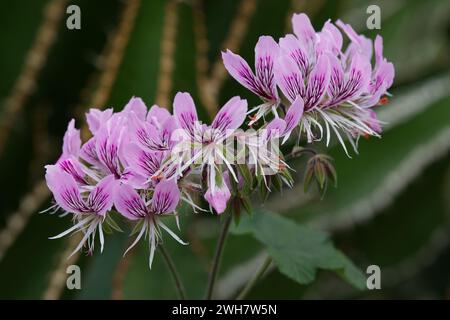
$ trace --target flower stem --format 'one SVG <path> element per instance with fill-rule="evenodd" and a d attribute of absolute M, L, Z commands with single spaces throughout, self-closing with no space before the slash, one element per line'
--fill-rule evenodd
<path fill-rule="evenodd" d="M 257 271 L 253 276 L 247 283 L 240 293 L 238 295 L 235 300 L 240 300 L 244 299 L 254 286 L 259 280 L 263 275 L 270 265 L 272 261 L 271 257 L 269 255 L 264 261 Z"/>
<path fill-rule="evenodd" d="M 159 244 L 158 247 L 159 247 L 162 254 L 171 273 L 173 279 L 175 283 L 179 298 L 179 299 L 184 300 L 186 299 L 186 295 L 184 287 L 178 272 L 172 259 L 168 252 L 162 244 Z"/>
<path fill-rule="evenodd" d="M 232 219 L 232 215 L 230 212 L 225 218 L 222 224 L 222 229 L 221 227 L 220 235 L 216 247 L 211 270 L 209 277 L 207 289 L 205 299 L 210 300 L 212 297 L 217 276 L 221 260 L 223 250 L 226 239 L 228 232 Z"/>

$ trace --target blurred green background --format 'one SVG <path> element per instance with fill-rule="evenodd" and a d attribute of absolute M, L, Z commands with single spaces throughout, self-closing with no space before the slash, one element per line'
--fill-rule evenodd
<path fill-rule="evenodd" d="M 253 105 L 258 101 L 225 73 L 220 60 L 220 49 L 229 48 L 253 62 L 253 49 L 259 35 L 268 34 L 277 38 L 290 31 L 290 17 L 293 12 L 306 12 L 318 31 L 327 19 L 341 19 L 373 38 L 378 31 L 384 38 L 385 56 L 395 64 L 396 75 L 390 103 L 375 110 L 387 124 L 382 138 L 360 141 L 360 154 L 349 159 L 338 145 L 326 150 L 333 157 L 338 174 L 338 187 L 330 189 L 322 201 L 313 191 L 305 195 L 301 184 L 304 161 L 296 163 L 297 185 L 291 190 L 271 195 L 264 207 L 330 233 L 337 247 L 344 251 L 364 272 L 369 264 L 380 265 L 382 273 L 382 290 L 357 291 L 331 273 L 321 271 L 313 284 L 300 286 L 274 269 L 250 292 L 249 298 L 318 298 L 333 299 L 450 298 L 450 23 L 450 0 L 325 1 L 267 0 L 190 0 L 180 1 L 148 0 L 110 1 L 19 0 L 3 2 L 0 13 L 0 37 L 3 44 L 0 53 L 0 265 L 0 298 L 131 299 L 176 298 L 171 279 L 158 253 L 152 271 L 148 270 L 146 245 L 141 246 L 122 260 L 122 252 L 130 241 L 127 232 L 109 236 L 104 253 L 88 257 L 83 254 L 67 259 L 77 237 L 50 241 L 48 237 L 67 228 L 70 219 L 36 213 L 50 205 L 50 195 L 43 181 L 44 165 L 55 161 L 59 155 L 66 126 L 71 118 L 77 118 L 77 127 L 82 127 L 84 112 L 92 107 L 121 109 L 131 96 L 141 96 L 149 107 L 154 103 L 169 107 L 176 91 L 189 91 L 197 102 L 202 120 L 208 120 L 229 97 L 239 94 Z M 182 217 L 182 235 L 191 245 L 182 248 L 173 241 L 167 241 L 191 298 L 201 298 L 219 227 L 219 219 L 190 214 Z M 263 246 L 249 236 L 231 235 L 228 239 L 216 295 L 220 298 L 232 298 L 250 277 L 264 256 Z M 79 264 L 82 271 L 82 290 L 66 290 L 66 267 L 71 264 Z M 376 3 L 381 9 L 381 30 L 366 30 L 367 6 Z M 68 30 L 66 7 L 76 3 L 81 9 L 81 30 Z"/>

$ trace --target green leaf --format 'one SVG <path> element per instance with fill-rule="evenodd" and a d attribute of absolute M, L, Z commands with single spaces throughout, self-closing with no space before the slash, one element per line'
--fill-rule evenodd
<path fill-rule="evenodd" d="M 263 211 L 259 211 L 250 217 L 243 217 L 239 226 L 234 228 L 233 232 L 237 234 L 251 233 L 261 242 L 266 246 L 270 255 L 281 272 L 290 278 L 301 284 L 308 284 L 314 280 L 318 269 L 322 269 L 335 271 L 346 281 L 358 289 L 363 289 L 365 286 L 365 278 L 361 271 L 341 252 L 334 247 L 325 233 L 313 230 L 295 223 L 278 215 L 267 213 Z"/>

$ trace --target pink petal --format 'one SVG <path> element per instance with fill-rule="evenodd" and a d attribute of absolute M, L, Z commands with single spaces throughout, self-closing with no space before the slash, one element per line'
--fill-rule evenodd
<path fill-rule="evenodd" d="M 109 175 L 101 180 L 95 187 L 91 192 L 87 200 L 87 204 L 92 211 L 99 215 L 104 216 L 106 212 L 110 210 L 113 204 L 113 199 L 114 189 L 116 182 L 113 175 Z"/>
<path fill-rule="evenodd" d="M 256 78 L 253 72 L 247 62 L 240 56 L 236 54 L 229 50 L 225 51 L 227 52 L 222 52 L 222 59 L 225 67 L 231 76 L 247 89 L 260 96 L 262 96 L 264 93 L 258 85 Z"/>
<path fill-rule="evenodd" d="M 85 179 L 85 174 L 79 161 L 74 158 L 69 158 L 65 159 L 62 159 L 58 160 L 57 165 L 63 170 L 69 174 L 74 178 L 76 182 L 84 185 L 88 184 Z"/>
<path fill-rule="evenodd" d="M 138 193 L 130 186 L 126 184 L 119 184 L 119 183 L 115 186 L 114 195 L 114 204 L 119 213 L 120 213 L 125 217 L 131 220 L 135 220 L 141 218 L 146 217 L 149 213 L 144 201 Z"/>
<path fill-rule="evenodd" d="M 96 132 L 96 151 L 100 162 L 108 169 L 109 173 L 114 174 L 119 179 L 121 171 L 120 158 L 120 150 L 125 134 L 125 128 L 123 125 L 123 118 L 118 117 L 116 118 L 112 118 Z"/>
<path fill-rule="evenodd" d="M 255 62 L 256 78 L 260 87 L 264 93 L 263 97 L 269 100 L 278 100 L 278 95 L 274 79 L 274 62 L 277 58 L 279 54 L 279 46 L 272 37 L 268 36 L 261 36 L 258 41 L 255 47 Z"/>
<path fill-rule="evenodd" d="M 147 115 L 147 121 L 148 121 L 158 127 L 159 126 L 163 124 L 171 115 L 169 111 L 165 108 L 160 107 L 157 105 L 153 105 L 150 109 Z"/>
<path fill-rule="evenodd" d="M 366 91 L 370 81 L 371 75 L 371 68 L 370 61 L 363 55 L 359 53 L 355 53 L 352 58 L 350 67 L 344 77 L 343 69 L 340 61 L 333 56 L 329 56 L 331 73 L 330 78 L 330 84 L 328 87 L 328 93 L 331 99 L 327 104 L 330 107 L 340 104 L 348 100 L 352 100 L 359 96 L 362 92 Z"/>
<path fill-rule="evenodd" d="M 232 98 L 220 109 L 212 123 L 211 127 L 225 132 L 225 130 L 234 130 L 241 126 L 244 121 L 246 117 L 247 109 L 247 101 L 236 96 Z"/>
<path fill-rule="evenodd" d="M 81 146 L 80 130 L 75 129 L 75 121 L 73 118 L 69 123 L 63 139 L 63 154 L 62 152 L 63 157 L 69 157 L 71 156 L 78 157 L 78 156 Z"/>
<path fill-rule="evenodd" d="M 323 55 L 319 57 L 317 62 L 309 77 L 305 97 L 304 96 L 305 112 L 313 108 L 318 105 L 321 99 L 325 93 L 327 87 L 328 87 L 330 75 L 330 69 L 327 55 Z"/>
<path fill-rule="evenodd" d="M 156 185 L 151 205 L 152 207 L 152 211 L 156 214 L 163 214 L 172 213 L 176 208 L 180 199 L 180 193 L 177 184 L 172 180 L 165 180 L 160 182 Z"/>
<path fill-rule="evenodd" d="M 286 54 L 293 59 L 301 72 L 302 77 L 304 78 L 307 76 L 309 64 L 310 64 L 305 48 L 301 45 L 300 41 L 292 34 L 289 34 L 279 40 L 281 51 Z"/>
<path fill-rule="evenodd" d="M 126 148 L 126 158 L 129 165 L 129 169 L 133 172 L 138 174 L 148 179 L 152 177 L 160 168 L 164 157 L 164 152 L 153 152 L 145 151 L 137 146 L 136 144 L 129 144 Z"/>
<path fill-rule="evenodd" d="M 150 151 L 158 151 L 167 150 L 168 146 L 164 144 L 160 137 L 160 132 L 156 126 L 146 121 L 140 119 L 133 113 L 130 117 L 130 122 L 131 135 L 136 143 L 144 149 Z"/>
<path fill-rule="evenodd" d="M 82 199 L 78 186 L 74 178 L 69 174 L 65 172 L 56 165 L 47 165 L 45 178 L 48 186 L 52 193 L 58 205 L 68 212 L 77 213 L 84 213 L 89 211 L 86 205 Z"/>
<path fill-rule="evenodd" d="M 119 181 L 121 182 L 129 185 L 136 189 L 147 189 L 150 187 L 150 183 L 147 180 L 147 178 L 139 174 L 132 167 L 128 167 L 124 169 L 124 170 Z"/>
<path fill-rule="evenodd" d="M 365 99 L 360 105 L 363 107 L 371 107 L 377 104 L 380 98 L 386 93 L 387 89 L 392 85 L 395 74 L 395 72 L 393 64 L 389 62 L 383 61 L 380 65 L 370 83 L 369 88 L 370 97 Z"/>
<path fill-rule="evenodd" d="M 113 113 L 113 111 L 110 107 L 110 109 L 102 110 L 104 111 L 98 109 L 92 108 L 92 110 L 91 108 L 87 114 L 86 112 L 86 119 L 91 133 L 95 134 L 102 124 L 106 123 L 111 117 Z"/>
<path fill-rule="evenodd" d="M 304 108 L 304 104 L 303 100 L 299 95 L 292 104 L 288 110 L 284 119 L 286 126 L 283 135 L 285 135 L 289 136 L 289 135 L 294 128 L 298 125 L 301 118 L 303 114 Z"/>
<path fill-rule="evenodd" d="M 326 38 L 326 41 L 332 46 L 328 48 L 335 54 L 337 54 L 341 51 L 343 43 L 343 38 L 341 33 L 337 27 L 332 23 L 328 20 L 324 25 L 322 29 L 320 34 L 320 38 Z"/>
<path fill-rule="evenodd" d="M 340 94 L 344 89 L 345 86 L 344 71 L 341 63 L 335 56 L 331 55 L 329 56 L 330 68 L 330 82 L 327 91 L 331 99 L 329 105 L 333 104 L 337 101 Z"/>
<path fill-rule="evenodd" d="M 300 71 L 295 62 L 288 56 L 282 54 L 277 60 L 275 66 L 275 77 L 277 84 L 280 88 L 284 94 L 291 102 L 295 100 L 297 96 L 305 96 L 305 88 L 303 79 Z"/>
<path fill-rule="evenodd" d="M 100 168 L 105 169 L 103 165 L 99 160 L 97 153 L 96 146 L 96 141 L 95 137 L 93 137 L 86 142 L 85 142 L 81 149 L 80 153 L 80 157 L 84 160 L 90 164 Z"/>
<path fill-rule="evenodd" d="M 383 60 L 383 38 L 379 35 L 377 35 L 374 42 L 374 46 L 375 56 L 376 66 L 379 66 Z"/>
<path fill-rule="evenodd" d="M 279 118 L 275 118 L 270 122 L 269 122 L 266 128 L 266 136 L 265 138 L 269 140 L 269 139 L 276 138 L 280 137 L 284 132 L 286 127 L 286 123 L 283 119 Z"/>
<path fill-rule="evenodd" d="M 173 136 L 176 129 L 177 131 L 178 127 L 176 119 L 174 116 L 169 116 L 163 123 L 160 134 L 163 144 L 169 147 L 170 150 L 176 143 L 176 140 L 174 136 Z"/>
<path fill-rule="evenodd" d="M 340 27 L 346 34 L 349 39 L 353 42 L 359 44 L 357 45 L 362 45 L 360 36 L 356 33 L 356 32 L 351 26 L 351 25 L 343 23 L 341 20 L 337 20 L 336 23 L 336 25 Z"/>
<path fill-rule="evenodd" d="M 178 92 L 175 97 L 174 102 L 174 115 L 176 118 L 180 127 L 188 131 L 192 136 L 194 133 L 194 127 L 198 120 L 196 109 L 194 102 L 190 94 L 185 92 Z"/>
<path fill-rule="evenodd" d="M 345 32 L 347 36 L 351 41 L 350 45 L 349 45 L 345 54 L 347 56 L 352 56 L 356 51 L 364 55 L 369 59 L 371 59 L 372 53 L 372 41 L 364 36 L 357 34 L 355 30 L 349 24 L 345 24 L 341 21 L 339 19 L 336 23 L 337 27 L 338 26 Z"/>
<path fill-rule="evenodd" d="M 141 98 L 137 97 L 132 97 L 124 108 L 123 111 L 127 113 L 132 112 L 134 112 L 138 118 L 142 119 L 146 119 L 145 118 L 147 114 L 147 108 L 145 104 Z"/>
<path fill-rule="evenodd" d="M 295 34 L 300 41 L 300 42 L 305 43 L 307 48 L 312 48 L 314 44 L 316 38 L 316 34 L 314 29 L 307 15 L 303 13 L 299 14 L 294 14 L 292 18 L 292 22 L 293 30 Z"/>

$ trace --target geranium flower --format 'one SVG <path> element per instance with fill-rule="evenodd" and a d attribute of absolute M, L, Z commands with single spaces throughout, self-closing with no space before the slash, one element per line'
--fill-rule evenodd
<path fill-rule="evenodd" d="M 46 182 L 53 195 L 58 206 L 68 213 L 73 213 L 74 225 L 67 230 L 51 239 L 59 238 L 68 234 L 81 231 L 85 234 L 82 239 L 72 254 L 78 251 L 87 243 L 89 252 L 93 252 L 95 236 L 98 230 L 102 252 L 104 245 L 104 239 L 102 223 L 104 222 L 107 213 L 111 208 L 113 204 L 113 192 L 115 180 L 113 175 L 106 176 L 94 186 L 81 185 L 76 181 L 72 175 L 62 170 L 60 166 L 56 165 L 48 165 L 46 168 Z"/>
<path fill-rule="evenodd" d="M 135 240 L 126 251 L 125 254 L 138 243 L 143 236 L 148 239 L 150 252 L 149 259 L 149 267 L 151 268 L 155 250 L 158 244 L 162 239 L 161 228 L 168 233 L 177 241 L 182 244 L 186 244 L 171 230 L 163 223 L 161 218 L 165 216 L 171 216 L 175 215 L 175 210 L 180 199 L 180 193 L 176 183 L 173 181 L 166 180 L 158 183 L 152 192 L 145 191 L 139 194 L 134 188 L 126 184 L 117 184 L 114 194 L 114 203 L 117 210 L 127 219 L 140 222 L 140 229 Z"/>

